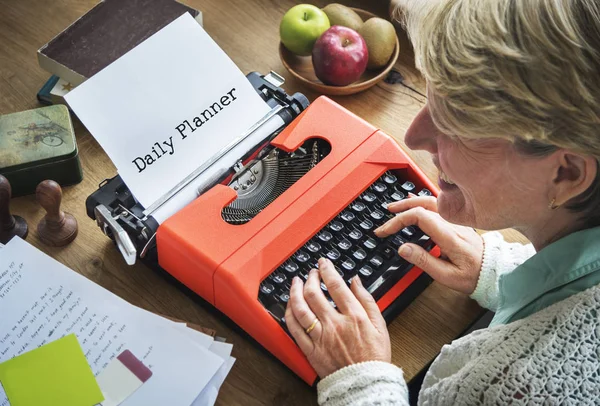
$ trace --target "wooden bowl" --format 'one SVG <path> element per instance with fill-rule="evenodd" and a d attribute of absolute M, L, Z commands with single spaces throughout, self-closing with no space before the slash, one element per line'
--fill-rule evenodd
<path fill-rule="evenodd" d="M 279 52 L 281 60 L 285 68 L 299 81 L 312 90 L 321 94 L 337 96 L 350 95 L 363 91 L 373 86 L 385 78 L 394 65 L 399 55 L 399 41 L 396 35 L 396 43 L 394 51 L 386 66 L 377 70 L 366 70 L 357 81 L 349 85 L 343 86 L 337 86 L 325 85 L 316 77 L 312 63 L 312 56 L 298 56 L 289 51 L 284 45 L 280 43 Z M 351 8 L 365 21 L 372 17 L 376 17 L 376 15 L 367 11 L 356 8 Z"/>

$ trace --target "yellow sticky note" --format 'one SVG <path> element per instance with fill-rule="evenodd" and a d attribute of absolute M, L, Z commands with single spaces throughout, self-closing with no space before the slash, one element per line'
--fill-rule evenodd
<path fill-rule="evenodd" d="M 0 364 L 0 380 L 8 397 L 11 406 L 92 406 L 104 400 L 103 396 L 83 352 L 75 335 L 71 334 Z"/>

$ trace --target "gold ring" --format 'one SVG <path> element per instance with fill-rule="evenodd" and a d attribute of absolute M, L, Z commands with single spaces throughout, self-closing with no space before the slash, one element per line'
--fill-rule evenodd
<path fill-rule="evenodd" d="M 309 327 L 305 330 L 306 334 L 310 334 L 310 333 L 316 326 L 320 319 L 316 318 L 315 319 L 311 325 L 310 327 Z"/>

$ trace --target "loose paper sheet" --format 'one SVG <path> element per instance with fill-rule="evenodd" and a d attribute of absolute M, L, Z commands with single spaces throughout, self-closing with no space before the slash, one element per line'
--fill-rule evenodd
<path fill-rule="evenodd" d="M 66 95 L 66 101 L 113 161 L 127 186 L 142 205 L 147 208 L 225 146 L 245 132 L 269 112 L 270 108 L 259 96 L 238 68 L 187 12 Z M 159 90 L 156 83 L 162 83 Z"/>
<path fill-rule="evenodd" d="M 102 401 L 104 398 L 85 357 L 75 335 L 71 334 L 4 362 L 0 364 L 0 380 L 9 397 L 12 406 L 29 405 L 93 406 Z"/>
<path fill-rule="evenodd" d="M 219 390 L 237 359 L 231 356 L 233 344 L 217 341 L 213 341 L 208 344 L 208 349 L 223 359 L 224 363 L 211 380 L 204 388 L 192 404 L 192 406 L 210 406 L 214 405 L 218 396 Z M 200 345 L 206 345 L 206 340 L 203 338 L 204 334 L 193 329 L 186 328 L 184 323 L 174 323 L 180 330 L 192 338 Z"/>
<path fill-rule="evenodd" d="M 54 260 L 16 236 L 0 252 L 0 358 L 0 363 L 70 333 L 76 334 L 95 376 L 106 367 L 110 361 L 127 348 L 153 372 L 152 377 L 124 402 L 123 406 L 156 404 L 189 406 L 224 363 L 223 359 L 199 345 L 168 322 L 133 306 Z M 0 388 L 0 406 L 8 406 L 5 394 Z"/>

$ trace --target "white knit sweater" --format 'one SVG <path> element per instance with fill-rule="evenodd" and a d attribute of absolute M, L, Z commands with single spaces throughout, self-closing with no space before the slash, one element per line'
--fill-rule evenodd
<path fill-rule="evenodd" d="M 600 286 L 596 286 L 561 301 L 518 321 L 477 331 L 444 346 L 425 377 L 419 398 L 419 405 L 521 404 L 537 404 L 560 405 L 578 404 L 595 405 L 600 404 Z M 366 362 L 346 367 L 328 376 L 318 384 L 318 399 L 320 406 L 365 405 L 408 405 L 408 392 L 401 368 L 382 362 Z M 531 245 L 511 244 L 505 243 L 497 232 L 484 235 L 485 243 L 484 259 L 477 287 L 472 296 L 484 307 L 494 310 L 497 305 L 497 277 L 499 273 L 511 271 L 535 253 Z"/>

